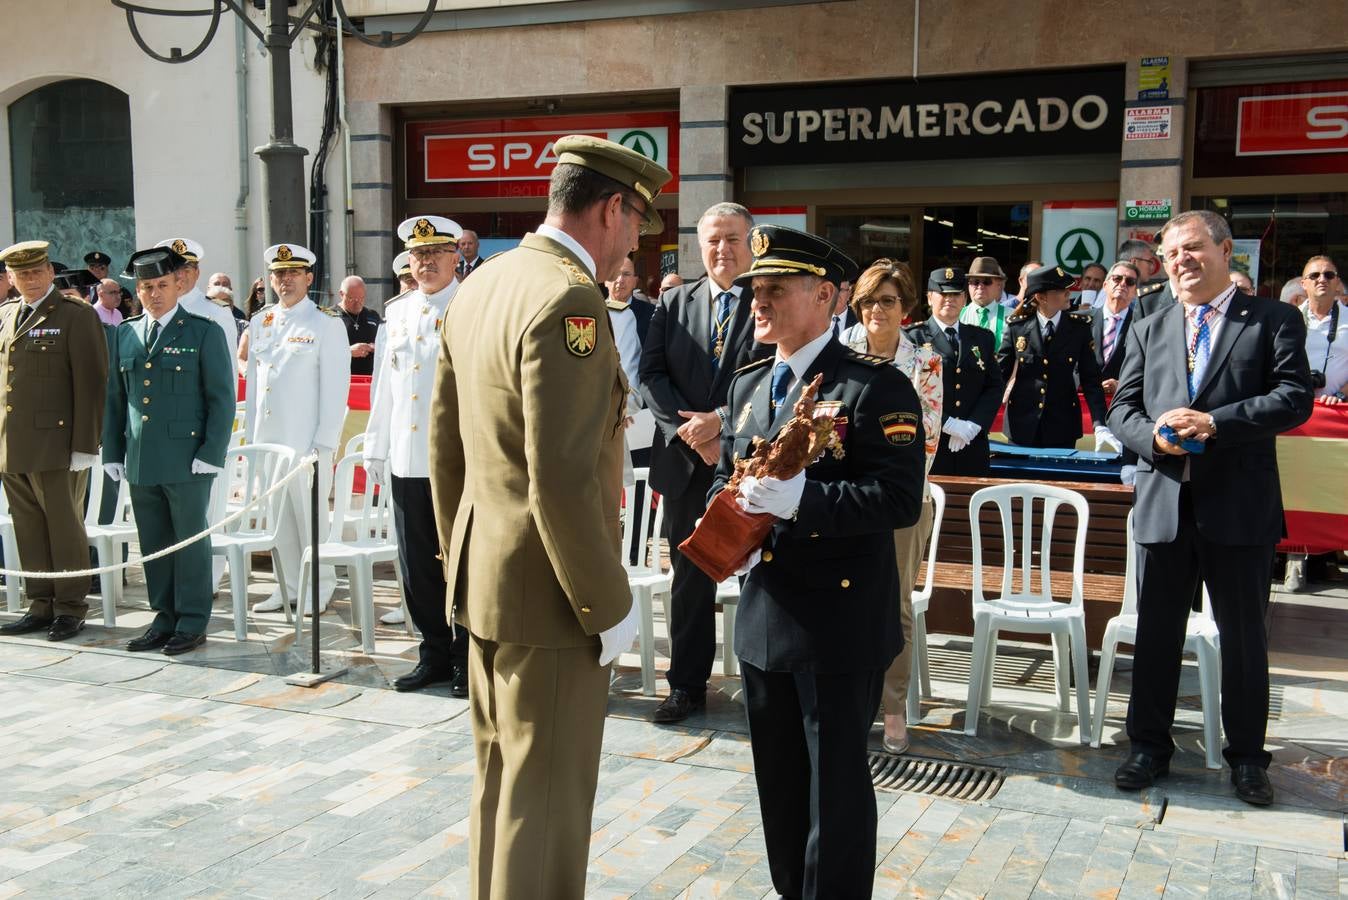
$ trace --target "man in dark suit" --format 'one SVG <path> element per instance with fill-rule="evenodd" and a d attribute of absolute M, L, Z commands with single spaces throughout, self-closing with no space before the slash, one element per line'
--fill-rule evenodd
<path fill-rule="evenodd" d="M 1140 278 L 1139 270 L 1132 263 L 1121 261 L 1114 264 L 1105 278 L 1103 292 L 1105 296 L 1103 304 L 1091 311 L 1092 319 L 1091 330 L 1094 354 L 1101 378 L 1102 390 L 1107 394 L 1113 394 L 1117 388 L 1118 380 L 1124 361 L 1127 334 L 1134 321 L 1133 306 L 1137 296 L 1137 288 Z"/>
<path fill-rule="evenodd" d="M 926 293 L 933 312 L 927 321 L 911 327 L 905 332 L 917 344 L 930 346 L 942 356 L 942 433 L 930 474 L 984 477 L 990 475 L 988 431 L 1001 404 L 1004 382 L 996 361 L 993 331 L 960 321 L 966 298 L 965 272 L 958 267 L 944 267 L 931 271 Z"/>
<path fill-rule="evenodd" d="M 656 419 L 649 486 L 664 496 L 664 523 L 673 565 L 670 617 L 671 662 L 667 675 L 671 695 L 656 709 L 653 719 L 659 723 L 677 723 L 702 706 L 715 653 L 714 583 L 679 552 L 677 546 L 688 537 L 706 508 L 707 496 L 719 455 L 722 429 L 727 418 L 726 391 L 735 370 L 749 362 L 753 344 L 750 304 L 752 290 L 735 282 L 751 265 L 748 234 L 753 222 L 748 210 L 735 203 L 716 203 L 699 219 L 698 236 L 706 277 L 666 291 L 656 306 L 642 350 L 639 377 L 641 394 Z"/>
<path fill-rule="evenodd" d="M 1222 718 L 1228 745 L 1224 751 L 1238 798 L 1258 806 L 1272 803 L 1274 793 L 1265 771 L 1272 757 L 1264 748 L 1268 707 L 1267 638 L 1264 623 L 1274 546 L 1285 533 L 1275 441 L 1278 434 L 1307 420 L 1313 403 L 1303 320 L 1297 310 L 1284 304 L 1259 302 L 1230 283 L 1231 232 L 1224 218 L 1206 210 L 1177 215 L 1164 229 L 1163 249 L 1169 274 L 1178 287 L 1178 304 L 1138 322 L 1131 332 L 1119 387 L 1110 413 L 1110 425 L 1139 457 L 1133 530 L 1138 546 L 1138 629 L 1127 725 L 1131 752 L 1114 776 L 1118 788 L 1137 791 L 1167 773 L 1174 746 L 1171 733 L 1189 604 L 1200 582 L 1207 587 L 1222 642 Z"/>
<path fill-rule="evenodd" d="M 878 709 L 885 670 L 902 647 L 893 530 L 916 523 L 922 500 L 924 438 L 919 399 L 909 380 L 886 359 L 854 353 L 833 338 L 830 317 L 838 282 L 851 263 L 838 247 L 812 235 L 777 226 L 759 226 L 752 232 L 753 266 L 739 281 L 753 280 L 754 339 L 776 347 L 775 358 L 757 361 L 736 375 L 728 393 L 733 420 L 722 443 L 713 492 L 723 487 L 755 437 L 772 438 L 790 418 L 803 386 L 822 375 L 815 413 L 834 416 L 837 443 L 817 461 L 791 478 L 744 478 L 736 501 L 748 511 L 778 517 L 763 546 L 745 561 L 734 648 L 740 659 L 753 758 L 770 872 L 777 893 L 792 898 L 870 898 L 874 879 L 877 815 L 867 755 L 867 738 Z"/>
<path fill-rule="evenodd" d="M 479 253 L 479 239 L 477 233 L 470 229 L 464 229 L 458 241 L 458 251 L 460 259 L 456 267 L 457 280 L 462 281 L 482 264 L 483 260 Z"/>

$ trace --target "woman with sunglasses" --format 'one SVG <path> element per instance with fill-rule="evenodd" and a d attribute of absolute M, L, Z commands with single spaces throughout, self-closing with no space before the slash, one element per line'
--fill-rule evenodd
<path fill-rule="evenodd" d="M 921 348 L 903 333 L 902 323 L 915 309 L 919 300 L 914 278 L 906 263 L 880 258 L 860 275 L 849 305 L 858 321 L 840 335 L 841 342 L 855 351 L 889 359 L 911 380 L 921 402 L 926 454 L 926 471 L 930 470 L 941 434 L 942 376 L 940 355 L 929 346 Z M 906 717 L 906 701 L 912 663 L 912 596 L 916 575 L 932 527 L 933 507 L 930 491 L 924 478 L 923 505 L 919 521 L 913 526 L 896 530 L 894 535 L 899 575 L 900 620 L 905 638 L 904 648 L 887 669 L 883 689 L 884 723 L 883 747 L 893 753 L 903 753 L 909 746 Z"/>

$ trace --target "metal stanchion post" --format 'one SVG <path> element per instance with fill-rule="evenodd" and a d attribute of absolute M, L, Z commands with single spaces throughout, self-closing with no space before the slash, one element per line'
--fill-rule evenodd
<path fill-rule="evenodd" d="M 326 672 L 322 669 L 320 655 L 319 615 L 320 581 L 319 531 L 320 525 L 319 506 L 320 502 L 326 503 L 326 498 L 320 496 L 320 467 L 323 455 L 319 453 L 314 460 L 310 491 L 310 508 L 311 545 L 310 592 L 312 624 L 311 671 L 306 673 L 297 673 L 287 677 L 286 683 L 299 686 L 312 687 L 346 673 L 347 667 L 336 668 L 331 666 Z M 296 616 L 302 616 L 302 601 L 296 597 L 299 607 L 296 611 Z"/>

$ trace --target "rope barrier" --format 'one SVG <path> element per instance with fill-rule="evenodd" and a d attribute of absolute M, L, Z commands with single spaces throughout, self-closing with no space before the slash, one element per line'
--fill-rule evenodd
<path fill-rule="evenodd" d="M 311 453 L 297 461 L 293 469 L 266 491 L 246 503 L 240 509 L 199 533 L 153 553 L 123 562 L 80 570 L 65 570 L 57 572 L 38 572 L 0 568 L 0 574 L 8 578 L 12 577 L 55 580 L 95 576 L 128 568 L 169 555 L 195 543 L 208 535 L 241 519 L 249 510 L 279 491 L 295 478 L 313 471 L 312 465 L 318 460 L 318 454 Z M 101 471 L 91 472 L 91 477 L 100 477 Z"/>

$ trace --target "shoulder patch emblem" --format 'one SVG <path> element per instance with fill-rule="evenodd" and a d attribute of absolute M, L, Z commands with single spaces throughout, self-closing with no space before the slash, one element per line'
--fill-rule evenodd
<path fill-rule="evenodd" d="M 893 445 L 900 446 L 911 444 L 915 439 L 917 431 L 918 414 L 907 412 L 897 412 L 883 415 L 879 417 L 879 422 L 886 440 Z"/>
<path fill-rule="evenodd" d="M 568 351 L 577 356 L 584 357 L 591 355 L 596 345 L 597 325 L 595 317 L 585 316 L 569 316 L 564 319 L 565 329 L 565 340 Z"/>

